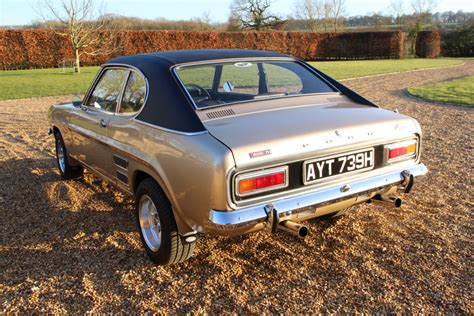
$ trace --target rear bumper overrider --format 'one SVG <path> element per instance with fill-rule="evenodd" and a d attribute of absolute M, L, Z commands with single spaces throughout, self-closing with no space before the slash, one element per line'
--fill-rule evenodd
<path fill-rule="evenodd" d="M 313 192 L 303 194 L 293 197 L 276 200 L 270 203 L 262 204 L 231 211 L 210 210 L 209 219 L 211 225 L 217 231 L 229 231 L 236 230 L 262 223 L 275 223 L 275 216 L 279 220 L 292 215 L 305 207 L 314 206 L 314 213 L 316 208 L 352 198 L 359 195 L 377 192 L 389 187 L 400 186 L 404 191 L 408 193 L 413 185 L 413 178 L 427 174 L 428 170 L 422 162 L 418 164 L 401 170 L 392 171 L 379 175 L 346 183 L 342 186 L 338 185 Z"/>

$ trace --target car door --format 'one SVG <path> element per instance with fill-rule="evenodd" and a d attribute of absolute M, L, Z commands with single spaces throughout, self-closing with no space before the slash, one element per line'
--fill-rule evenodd
<path fill-rule="evenodd" d="M 147 93 L 147 83 L 145 78 L 142 74 L 135 70 L 130 70 L 118 108 L 115 116 L 109 123 L 107 127 L 107 136 L 114 145 L 110 152 L 113 163 L 107 166 L 107 173 L 111 174 L 118 184 L 128 188 L 129 180 L 130 176 L 128 172 L 129 161 L 131 158 L 131 153 L 135 152 L 137 147 L 140 147 L 141 140 L 136 128 L 136 124 L 134 124 L 133 119 L 143 107 Z"/>
<path fill-rule="evenodd" d="M 128 75 L 128 70 L 124 68 L 109 67 L 103 69 L 96 81 L 94 86 L 84 100 L 81 106 L 71 118 L 70 124 L 75 132 L 73 138 L 73 147 L 71 151 L 72 156 L 99 173 L 110 178 L 110 175 L 107 171 L 107 166 L 111 164 L 110 141 L 107 137 L 107 127 L 113 117 L 117 108 L 125 81 Z"/>

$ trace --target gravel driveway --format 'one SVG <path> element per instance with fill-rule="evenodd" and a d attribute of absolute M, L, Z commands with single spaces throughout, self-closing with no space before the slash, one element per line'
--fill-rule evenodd
<path fill-rule="evenodd" d="M 284 233 L 272 236 L 264 232 L 236 238 L 203 238 L 192 258 L 185 263 L 169 267 L 154 266 L 143 253 L 135 226 L 132 200 L 88 174 L 81 180 L 61 181 L 55 166 L 52 138 L 46 134 L 46 112 L 49 105 L 66 98 L 54 97 L 0 102 L 0 311 L 9 313 L 30 311 L 55 313 L 112 312 L 235 312 L 239 313 L 284 312 L 421 312 L 426 313 L 447 312 L 474 314 L 473 293 L 473 197 L 472 192 L 473 142 L 473 108 L 435 105 L 407 97 L 404 93 L 406 87 L 454 78 L 474 73 L 474 60 L 461 66 L 344 81 L 348 85 L 382 106 L 418 118 L 424 130 L 424 161 L 431 172 L 416 184 L 412 194 L 401 197 L 406 201 L 402 210 L 363 205 L 341 218 L 330 220 L 313 220 L 308 224 L 312 232 L 304 242 Z"/>

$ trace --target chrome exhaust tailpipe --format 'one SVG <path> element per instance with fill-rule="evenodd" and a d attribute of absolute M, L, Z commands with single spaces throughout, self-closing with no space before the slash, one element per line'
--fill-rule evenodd
<path fill-rule="evenodd" d="M 306 237 L 309 233 L 309 229 L 304 225 L 299 224 L 288 220 L 285 221 L 281 222 L 280 222 L 278 226 L 278 230 L 279 229 L 286 231 L 295 235 L 301 238 L 302 238 Z"/>
<path fill-rule="evenodd" d="M 387 203 L 397 208 L 400 208 L 402 204 L 402 200 L 400 198 L 396 197 L 392 197 L 386 196 L 377 195 L 370 201 L 377 203 L 381 203 L 385 204 Z"/>

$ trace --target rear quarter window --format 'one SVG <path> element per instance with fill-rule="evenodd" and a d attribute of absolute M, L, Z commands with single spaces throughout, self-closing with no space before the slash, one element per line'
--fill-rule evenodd
<path fill-rule="evenodd" d="M 120 107 L 119 113 L 126 114 L 130 114 L 135 113 L 139 111 L 143 105 L 145 101 L 146 92 L 146 83 L 145 79 L 141 75 L 134 71 L 131 71 L 125 88 Z"/>

